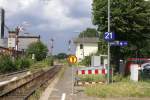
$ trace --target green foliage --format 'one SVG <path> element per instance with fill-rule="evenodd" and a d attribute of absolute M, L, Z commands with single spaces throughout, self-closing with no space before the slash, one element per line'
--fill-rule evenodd
<path fill-rule="evenodd" d="M 53 57 L 48 57 L 42 61 L 48 66 L 53 66 L 54 65 L 54 61 Z"/>
<path fill-rule="evenodd" d="M 85 89 L 86 94 L 90 95 L 91 96 L 105 97 L 150 97 L 150 93 L 149 93 L 150 91 L 149 86 L 150 88 L 150 83 L 146 82 L 136 82 L 138 83 L 132 82 L 116 82 L 118 83 L 108 84 L 101 84 L 94 86 L 90 87 L 86 87 L 86 91 Z"/>
<path fill-rule="evenodd" d="M 30 59 L 24 58 L 19 58 L 15 60 L 14 64 L 16 65 L 17 69 L 22 69 L 29 68 L 29 67 L 31 64 L 29 60 Z"/>
<path fill-rule="evenodd" d="M 84 37 L 98 37 L 99 36 L 97 30 L 93 28 L 87 28 L 87 29 L 80 33 L 79 36 L 81 39 L 84 35 Z"/>
<path fill-rule="evenodd" d="M 85 56 L 85 58 L 79 63 L 82 65 L 88 66 L 91 65 L 91 56 Z"/>
<path fill-rule="evenodd" d="M 52 57 L 46 57 L 48 58 L 41 60 L 43 61 L 38 61 L 35 63 L 31 65 L 33 66 L 30 66 L 30 69 L 39 68 L 44 68 L 48 67 L 53 66 L 53 64 L 54 62 Z"/>
<path fill-rule="evenodd" d="M 35 59 L 38 61 L 40 61 L 44 59 L 44 57 L 45 59 L 48 51 L 48 50 L 46 46 L 40 41 L 30 44 L 27 50 L 27 54 L 31 56 L 33 54 L 35 54 Z"/>
<path fill-rule="evenodd" d="M 111 5 L 110 11 L 111 9 L 111 16 L 110 21 L 111 19 L 110 29 L 112 33 L 113 31 L 116 35 L 116 40 L 121 41 L 128 41 L 128 46 L 124 47 L 111 47 L 111 64 L 114 64 L 116 67 L 115 71 L 118 71 L 118 67 L 119 59 L 125 59 L 131 57 L 149 57 L 150 50 L 149 38 L 150 40 L 150 27 L 149 29 L 150 23 L 150 1 L 138 0 L 111 0 L 110 7 Z M 92 3 L 93 9 L 93 24 L 98 26 L 98 31 L 100 31 L 100 41 L 102 41 L 104 32 L 107 32 L 108 27 L 107 23 L 108 25 L 107 12 L 108 14 L 107 7 L 107 0 L 93 0 L 93 5 Z M 104 45 L 105 49 L 104 51 L 100 51 L 104 49 L 100 48 L 99 51 L 106 54 L 106 43 L 103 42 L 102 45 Z M 134 47 L 136 47 L 135 51 L 131 49 Z"/>
<path fill-rule="evenodd" d="M 96 53 L 101 54 L 107 54 L 107 49 L 108 45 L 107 47 L 107 42 L 102 39 L 101 38 L 98 44 L 98 52 Z"/>
<path fill-rule="evenodd" d="M 139 73 L 139 79 L 142 81 L 149 81 L 150 83 L 150 75 L 148 71 L 146 71 L 140 70 Z"/>
<path fill-rule="evenodd" d="M 13 58 L 7 55 L 3 55 L 1 56 L 0 57 L 0 62 L 1 60 L 0 67 L 0 73 L 6 73 L 15 71 L 24 69 L 29 68 L 30 65 L 30 61 L 26 58 L 25 58 L 11 59 Z"/>
<path fill-rule="evenodd" d="M 129 45 L 135 45 L 140 49 L 144 47 L 143 42 L 145 45 L 148 41 L 144 40 L 146 39 L 149 39 L 150 27 L 149 29 L 150 21 L 149 23 L 150 15 L 150 10 L 149 3 L 144 1 L 145 0 L 133 0 L 135 1 L 129 0 L 131 1 L 125 0 L 112 0 L 111 3 L 111 31 L 115 32 L 117 35 L 117 40 L 125 40 L 129 41 Z M 102 32 L 103 33 L 107 31 L 107 0 L 94 0 L 93 5 L 93 17 L 94 15 L 93 23 L 96 25 L 98 25 L 98 30 Z M 136 41 L 138 42 L 135 42 Z"/>
<path fill-rule="evenodd" d="M 13 62 L 10 56 L 4 55 L 6 56 L 0 56 L 0 62 L 1 60 L 0 65 L 0 71 L 1 73 L 10 72 L 17 70 L 17 68 Z"/>
<path fill-rule="evenodd" d="M 113 76 L 113 80 L 114 82 L 118 82 L 122 81 L 123 77 L 124 79 L 123 75 L 117 73 L 117 74 Z"/>
<path fill-rule="evenodd" d="M 113 82 L 129 82 L 130 81 L 130 77 L 128 76 L 124 77 L 123 75 L 116 73 L 113 77 Z"/>
<path fill-rule="evenodd" d="M 90 82 L 104 82 L 106 80 L 105 75 L 78 75 L 78 77 L 79 77 L 81 81 Z"/>
<path fill-rule="evenodd" d="M 68 55 L 65 53 L 59 53 L 59 54 L 55 56 L 55 58 L 60 59 L 66 59 Z"/>

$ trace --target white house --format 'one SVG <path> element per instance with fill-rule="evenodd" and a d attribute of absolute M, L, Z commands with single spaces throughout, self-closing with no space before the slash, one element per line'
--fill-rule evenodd
<path fill-rule="evenodd" d="M 89 56 L 89 55 L 97 52 L 98 50 L 98 43 L 99 39 L 94 37 L 90 38 L 87 37 L 83 38 L 78 38 L 74 39 L 74 43 L 76 47 L 76 56 L 78 60 L 79 63 L 82 59 L 84 59 L 85 56 Z"/>

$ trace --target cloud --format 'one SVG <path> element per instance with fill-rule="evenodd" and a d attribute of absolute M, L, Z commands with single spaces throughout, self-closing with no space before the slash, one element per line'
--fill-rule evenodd
<path fill-rule="evenodd" d="M 34 7 L 35 4 L 36 6 L 37 2 L 36 0 L 0 0 L 0 7 L 4 8 L 6 12 L 7 16 L 7 17 L 11 17 L 16 14 L 19 13 L 23 13 L 29 10 L 29 8 Z"/>
<path fill-rule="evenodd" d="M 28 27 L 27 25 L 26 27 L 26 31 L 39 34 L 42 36 L 43 41 L 47 44 L 49 44 L 48 40 L 52 37 L 53 37 L 58 41 L 55 41 L 56 45 L 55 48 L 56 53 L 65 51 L 67 50 L 67 46 L 62 44 L 66 44 L 66 41 L 78 35 L 80 31 L 82 31 L 88 27 L 93 27 L 91 20 L 91 8 L 92 0 L 0 0 L 0 7 L 3 7 L 6 11 L 6 24 L 10 27 L 15 27 L 15 26 L 23 24 L 25 22 L 29 23 Z"/>
<path fill-rule="evenodd" d="M 91 2 L 89 1 L 91 0 L 51 0 L 44 8 L 44 12 L 45 18 L 46 18 L 53 23 L 56 23 L 54 24 L 53 24 L 52 28 L 63 30 L 63 29 L 75 27 L 79 26 L 83 26 L 84 23 L 84 26 L 86 21 L 89 21 L 90 18 L 90 14 L 89 9 L 87 10 L 88 5 L 90 9 Z"/>

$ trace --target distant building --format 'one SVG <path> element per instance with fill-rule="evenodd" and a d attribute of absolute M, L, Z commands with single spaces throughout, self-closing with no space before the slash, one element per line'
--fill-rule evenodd
<path fill-rule="evenodd" d="M 30 35 L 21 35 L 23 36 L 19 35 L 19 37 L 15 31 L 9 31 L 8 44 L 8 48 L 13 48 L 18 51 L 26 50 L 30 44 L 36 42 L 40 40 L 40 36 Z"/>
<path fill-rule="evenodd" d="M 18 50 L 23 51 L 21 50 L 26 50 L 30 44 L 35 42 L 40 41 L 40 35 L 38 36 L 31 35 L 33 36 L 18 36 L 18 41 L 19 39 L 18 44 Z"/>
<path fill-rule="evenodd" d="M 6 27 L 5 24 L 5 10 L 1 8 L 0 9 L 0 53 L 6 52 L 9 53 L 9 51 L 12 55 L 14 52 L 18 52 L 19 53 L 26 49 L 27 49 L 27 48 L 31 43 L 36 42 L 40 40 L 40 36 L 30 35 L 32 34 L 21 35 L 20 36 L 19 31 L 18 29 L 20 28 L 16 28 L 15 31 L 9 31 L 8 38 L 4 38 L 4 27 Z"/>
<path fill-rule="evenodd" d="M 16 31 L 9 31 L 8 40 L 8 48 L 15 48 L 16 46 L 16 40 L 17 34 L 16 36 Z"/>
<path fill-rule="evenodd" d="M 4 39 L 0 39 L 0 46 L 3 47 L 7 48 L 8 46 L 8 38 L 2 38 Z"/>
<path fill-rule="evenodd" d="M 94 37 L 93 38 L 89 38 L 85 37 L 84 39 L 82 38 L 78 38 L 74 39 L 74 41 L 76 48 L 76 57 L 77 57 L 79 62 L 84 59 L 85 56 L 89 56 L 90 54 L 95 53 L 98 51 L 98 43 L 99 39 Z"/>

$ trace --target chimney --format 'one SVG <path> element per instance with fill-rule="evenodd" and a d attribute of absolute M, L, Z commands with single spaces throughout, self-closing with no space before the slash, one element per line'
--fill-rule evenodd
<path fill-rule="evenodd" d="M 5 12 L 3 8 L 0 8 L 0 39 L 4 38 L 4 31 L 5 19 Z"/>

